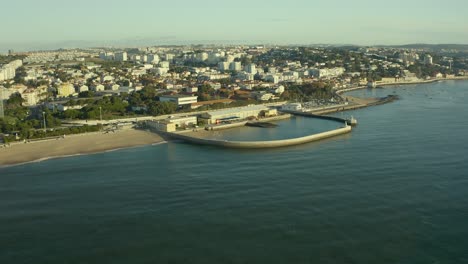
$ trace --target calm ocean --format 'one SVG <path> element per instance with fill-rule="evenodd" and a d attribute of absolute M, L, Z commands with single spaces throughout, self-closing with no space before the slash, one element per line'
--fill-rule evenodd
<path fill-rule="evenodd" d="M 468 81 L 447 81 L 438 83 L 351 92 L 355 96 L 376 97 L 397 93 L 402 99 L 389 104 L 337 114 L 341 116 L 354 116 L 360 124 L 350 134 L 300 146 L 266 150 L 238 150 L 199 146 L 176 142 L 91 155 L 51 160 L 0 169 L 0 263 L 287 263 L 468 263 Z M 304 118 L 294 118 L 279 122 L 279 128 L 243 128 L 218 133 L 217 137 L 232 139 L 275 139 L 299 136 L 340 126 L 334 122 Z"/>

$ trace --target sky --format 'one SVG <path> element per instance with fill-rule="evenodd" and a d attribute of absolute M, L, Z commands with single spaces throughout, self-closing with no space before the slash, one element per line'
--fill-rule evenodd
<path fill-rule="evenodd" d="M 268 0 L 232 0 L 228 1 L 216 0 L 111 0 L 40 0 L 9 0 L 2 3 L 0 7 L 0 51 L 10 49 L 16 50 L 51 49 L 63 47 L 108 46 L 129 46 L 175 44 L 197 44 L 201 43 L 228 44 L 346 44 L 369 45 L 386 44 L 391 45 L 417 43 L 443 44 L 447 43 L 468 44 L 468 0 L 394 0 L 390 1 L 374 0 Z"/>

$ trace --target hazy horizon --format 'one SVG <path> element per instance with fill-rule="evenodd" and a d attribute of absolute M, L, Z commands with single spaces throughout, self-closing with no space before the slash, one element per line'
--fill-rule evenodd
<path fill-rule="evenodd" d="M 274 3 L 263 1 L 250 2 L 245 0 L 227 3 L 210 0 L 202 0 L 195 2 L 177 1 L 158 3 L 149 0 L 121 1 L 100 1 L 82 0 L 78 5 L 74 2 L 54 0 L 35 1 L 25 0 L 20 2 L 9 1 L 3 4 L 4 10 L 11 10 L 15 12 L 4 12 L 0 18 L 3 25 L 0 31 L 0 53 L 10 49 L 20 51 L 77 47 L 108 46 L 135 46 L 181 44 L 295 44 L 299 45 L 318 44 L 393 45 L 420 43 L 435 44 L 468 44 L 468 20 L 464 12 L 468 7 L 468 3 L 454 0 L 447 0 L 442 7 L 439 1 L 410 1 L 394 0 L 391 5 L 382 1 L 359 0 L 345 3 L 334 0 L 318 3 L 302 0 Z"/>

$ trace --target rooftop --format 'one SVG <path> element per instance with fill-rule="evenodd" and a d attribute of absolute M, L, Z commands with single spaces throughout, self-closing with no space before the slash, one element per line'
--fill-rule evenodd
<path fill-rule="evenodd" d="M 181 94 L 176 94 L 174 95 L 162 95 L 159 97 L 170 98 L 183 98 L 194 97 L 198 97 L 196 96 Z"/>
<path fill-rule="evenodd" d="M 265 110 L 269 109 L 269 108 L 263 105 L 248 105 L 250 106 L 231 108 L 213 111 L 208 111 L 207 113 L 210 115 L 234 115 L 237 113 L 247 111 L 258 111 Z"/>

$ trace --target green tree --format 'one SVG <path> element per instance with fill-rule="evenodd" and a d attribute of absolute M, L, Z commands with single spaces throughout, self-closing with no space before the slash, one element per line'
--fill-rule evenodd
<path fill-rule="evenodd" d="M 175 112 L 177 108 L 177 106 L 175 103 L 169 102 L 151 102 L 148 106 L 148 113 L 155 116 L 160 115 L 171 114 Z"/>

